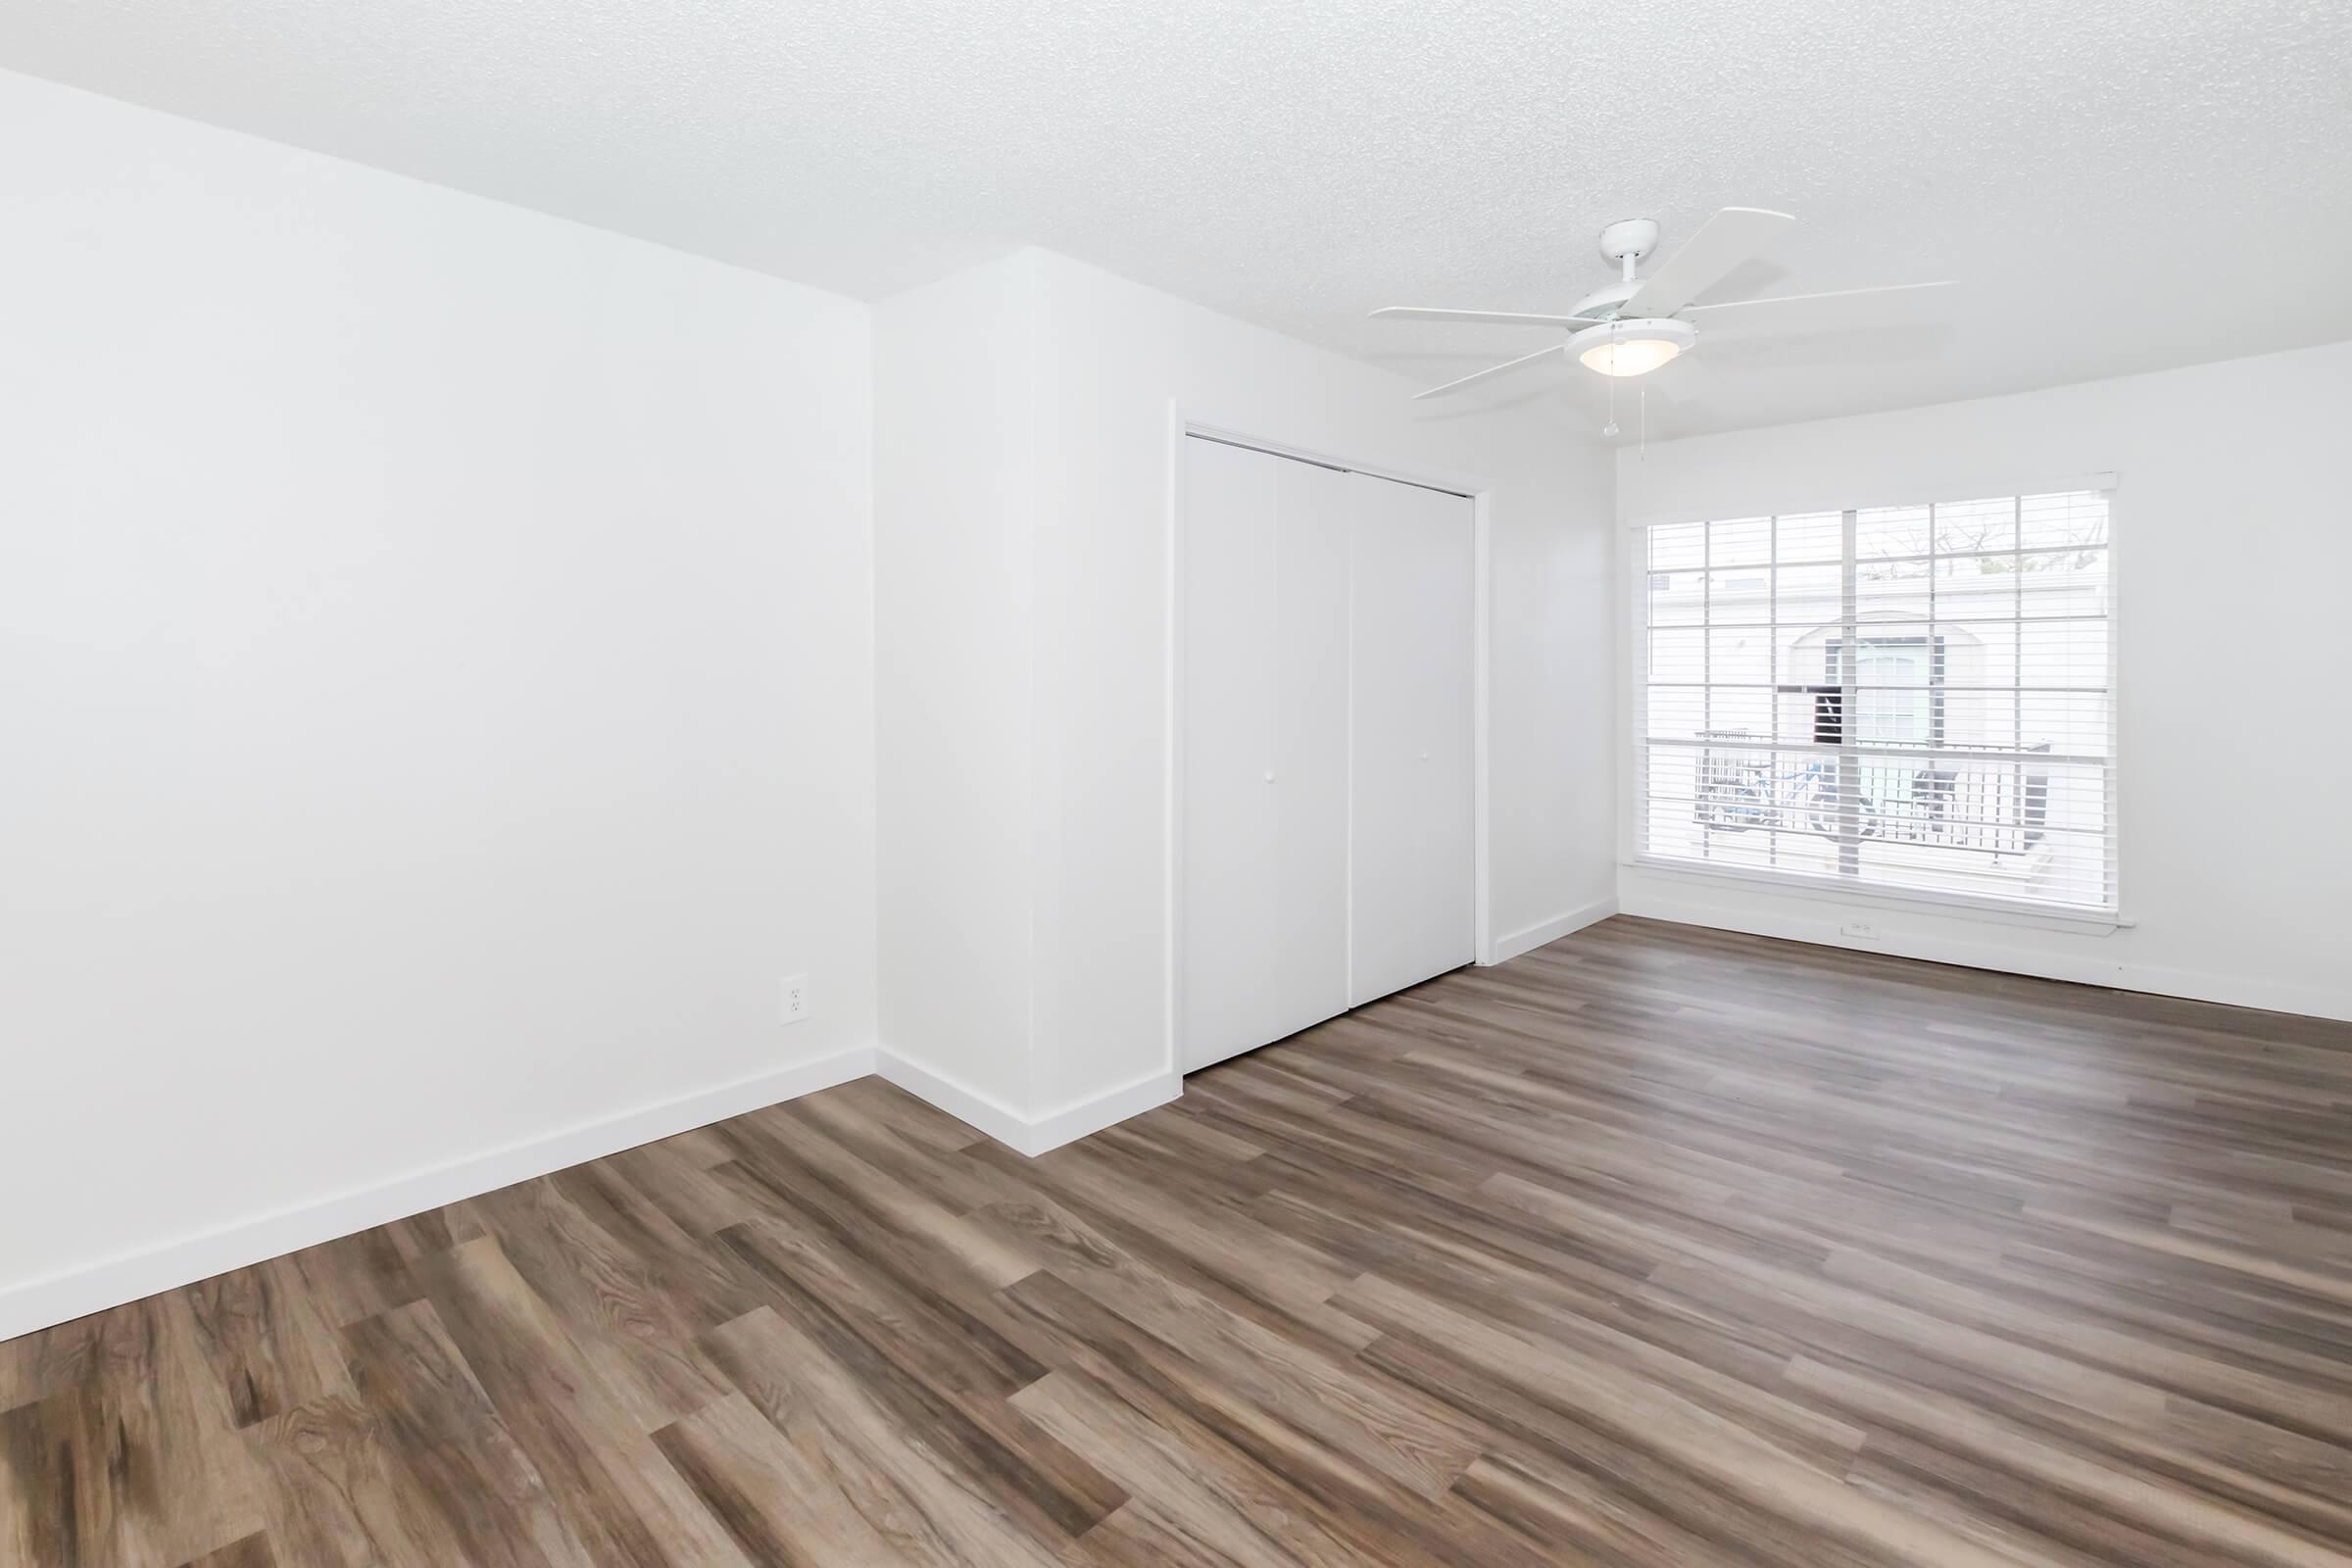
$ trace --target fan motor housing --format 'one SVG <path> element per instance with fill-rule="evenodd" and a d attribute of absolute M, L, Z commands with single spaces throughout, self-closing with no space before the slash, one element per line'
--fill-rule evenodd
<path fill-rule="evenodd" d="M 1581 298 L 1569 313 L 1573 316 L 1595 320 L 1607 320 L 1615 318 L 1624 304 L 1641 285 L 1637 282 L 1614 282 Z"/>
<path fill-rule="evenodd" d="M 1611 263 L 1618 264 L 1630 257 L 1638 262 L 1653 252 L 1659 240 L 1660 226 L 1655 219 L 1628 219 L 1614 221 L 1603 227 L 1600 237 L 1600 254 Z"/>

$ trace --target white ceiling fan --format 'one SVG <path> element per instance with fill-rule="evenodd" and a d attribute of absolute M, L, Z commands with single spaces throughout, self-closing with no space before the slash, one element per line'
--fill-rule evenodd
<path fill-rule="evenodd" d="M 1710 304 L 1694 303 L 1698 296 L 1759 251 L 1795 220 L 1790 214 L 1733 206 L 1719 211 L 1675 253 L 1644 277 L 1637 277 L 1638 265 L 1656 249 L 1660 225 L 1651 219 L 1613 221 L 1600 232 L 1600 254 L 1623 270 L 1620 280 L 1585 296 L 1565 315 L 1391 306 L 1370 313 L 1377 318 L 1543 325 L 1565 330 L 1565 340 L 1418 393 L 1416 399 L 1444 395 L 1565 352 L 1600 374 L 1616 377 L 1638 376 L 1654 370 L 1697 344 L 1700 326 L 1752 319 L 1762 325 L 1803 327 L 1845 309 L 1841 303 L 1869 296 L 1913 294 L 1951 286 L 1949 280 Z"/>

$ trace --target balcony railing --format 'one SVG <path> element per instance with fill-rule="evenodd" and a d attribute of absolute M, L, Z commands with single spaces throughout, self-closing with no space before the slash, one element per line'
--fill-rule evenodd
<path fill-rule="evenodd" d="M 1699 740 L 1738 741 L 1740 746 L 1696 749 L 1692 813 L 1708 829 L 1734 832 L 1754 829 L 1809 833 L 1834 841 L 1856 840 L 1922 845 L 2010 858 L 2031 855 L 2045 838 L 2050 795 L 2049 773 L 2030 760 L 2051 752 L 2047 743 L 2027 747 L 2015 762 L 1973 759 L 1944 761 L 1871 757 L 1866 749 L 1850 759 L 1814 752 L 1778 755 L 1753 749 L 1759 737 L 1746 730 L 1699 731 Z"/>

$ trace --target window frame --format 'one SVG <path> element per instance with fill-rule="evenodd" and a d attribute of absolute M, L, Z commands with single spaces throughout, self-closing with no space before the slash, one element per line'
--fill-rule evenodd
<path fill-rule="evenodd" d="M 2129 910 L 2129 858 L 2122 775 L 2127 752 L 2120 657 L 2124 570 L 2119 475 L 2106 471 L 2048 480 L 1865 487 L 1862 499 L 1831 499 L 1817 493 L 1761 504 L 1748 495 L 1727 495 L 1717 504 L 1620 515 L 1618 532 L 1621 571 L 1618 609 L 1624 706 L 1619 710 L 1619 863 L 1622 868 L 1696 884 L 1747 884 L 1757 892 L 1792 895 L 1800 901 L 1870 906 L 2103 934 L 2136 925 Z M 1841 874 L 1726 864 L 1647 853 L 1642 848 L 1640 813 L 1646 798 L 1642 767 L 1647 752 L 1647 595 L 1650 577 L 1648 542 L 1650 528 L 1738 517 L 1856 512 L 2070 492 L 2100 492 L 2106 501 L 2108 600 L 2105 621 L 2109 738 L 2103 770 L 2112 870 L 2107 907 L 1867 882 Z"/>

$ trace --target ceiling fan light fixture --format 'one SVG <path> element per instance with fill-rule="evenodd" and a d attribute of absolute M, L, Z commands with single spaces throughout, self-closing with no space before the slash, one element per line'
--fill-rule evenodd
<path fill-rule="evenodd" d="M 1679 346 L 1671 342 L 1657 339 L 1636 339 L 1599 345 L 1586 351 L 1580 358 L 1587 367 L 1602 374 L 1619 377 L 1630 377 L 1646 373 L 1661 367 L 1681 353 Z"/>
<path fill-rule="evenodd" d="M 1572 336 L 1568 348 L 1588 368 L 1612 377 L 1635 377 L 1657 369 L 1695 343 L 1695 333 L 1687 323 L 1669 318 L 1640 318 L 1610 322 L 1586 329 Z"/>

